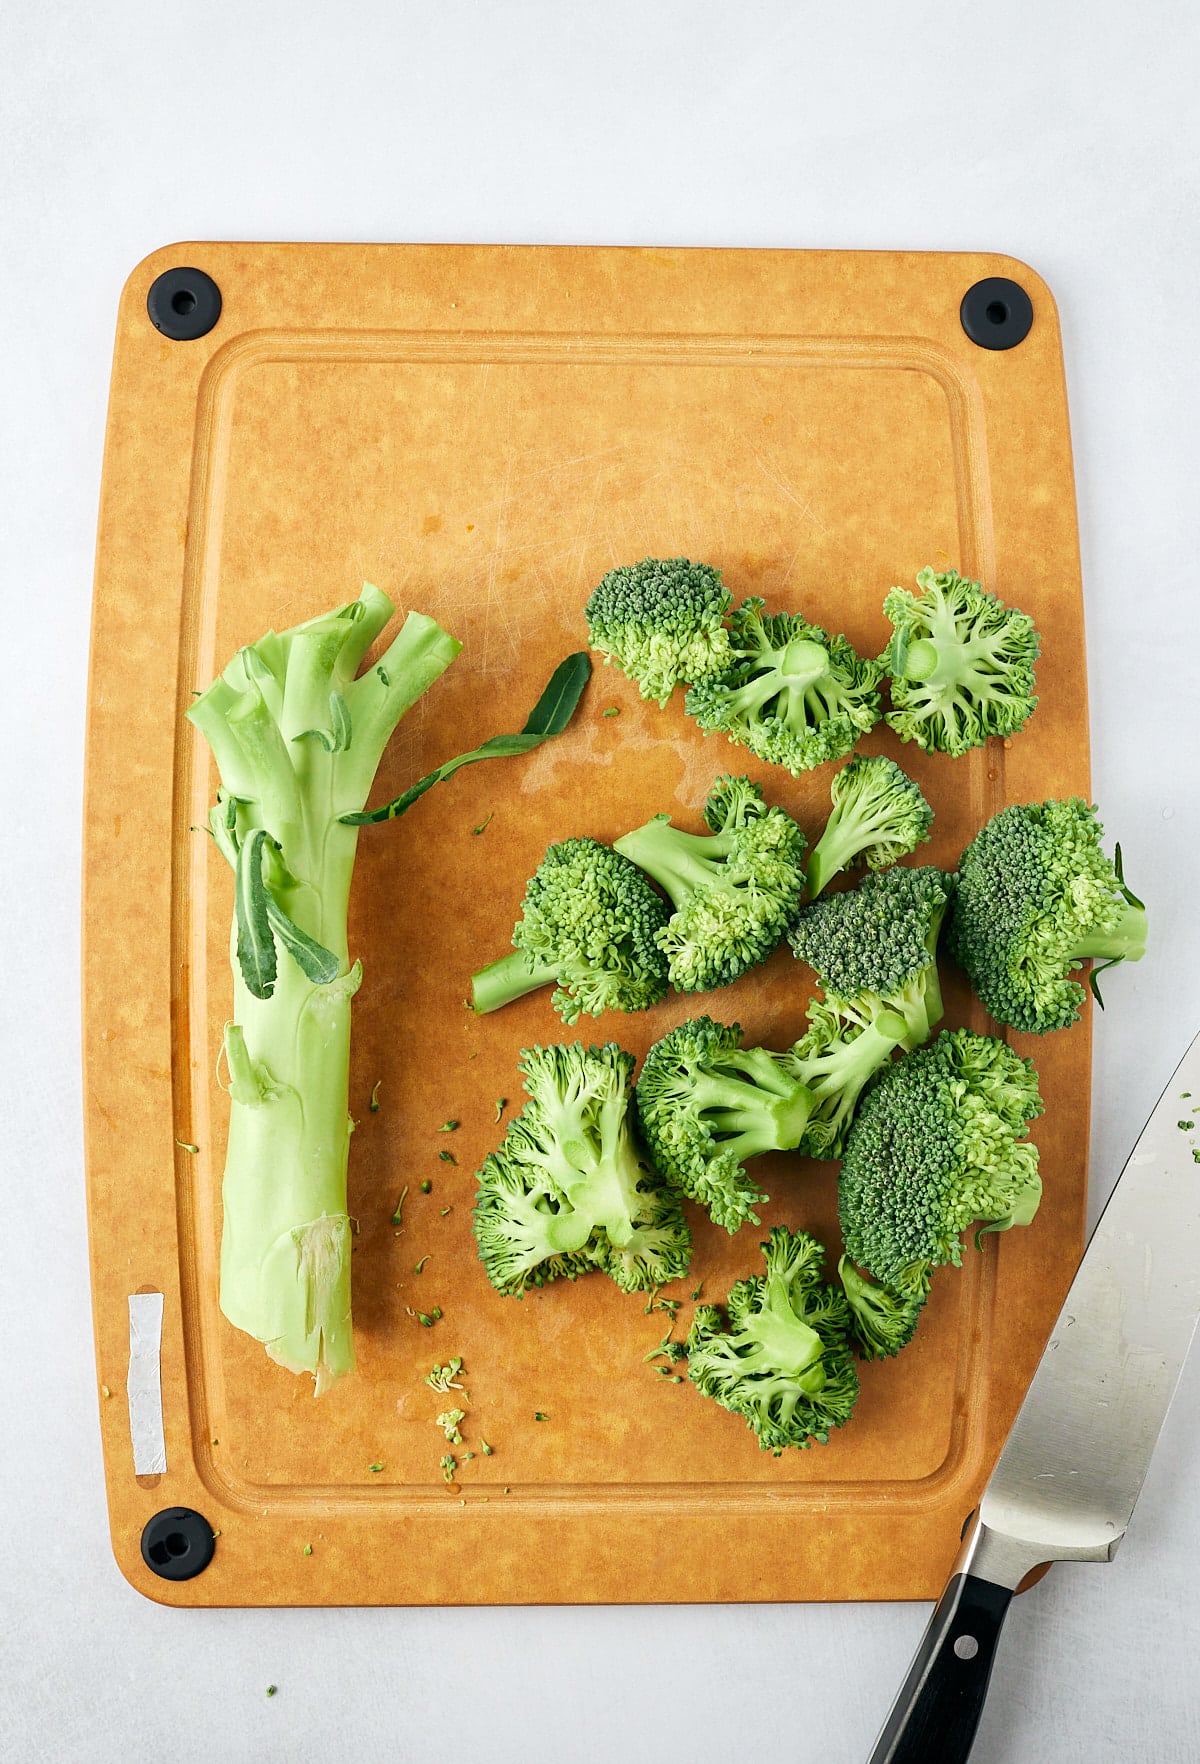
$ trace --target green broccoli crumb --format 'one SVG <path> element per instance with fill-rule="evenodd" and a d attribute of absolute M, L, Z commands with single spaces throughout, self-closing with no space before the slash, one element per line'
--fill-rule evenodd
<path fill-rule="evenodd" d="M 421 1182 L 420 1187 L 420 1191 L 424 1194 L 429 1194 L 432 1190 L 432 1182 L 427 1179 Z"/>
<path fill-rule="evenodd" d="M 1183 1131 L 1189 1131 L 1193 1129 L 1195 1124 L 1194 1120 L 1186 1120 L 1182 1119 L 1177 1122 L 1178 1128 Z"/>
<path fill-rule="evenodd" d="M 459 1128 L 460 1122 L 454 1119 L 450 1119 L 445 1122 L 439 1127 L 438 1132 L 447 1133 L 455 1131 Z"/>
<path fill-rule="evenodd" d="M 378 1112 L 380 1108 L 379 1097 L 379 1091 L 381 1087 L 381 1080 L 375 1083 L 372 1089 L 368 1105 L 371 1112 Z"/>
<path fill-rule="evenodd" d="M 384 1464 L 381 1462 L 376 1462 L 368 1466 L 369 1471 L 373 1474 L 381 1473 L 384 1468 Z"/>
<path fill-rule="evenodd" d="M 438 1155 L 440 1160 L 447 1163 L 457 1165 L 457 1160 L 453 1153 L 448 1150 L 441 1150 Z"/>
<path fill-rule="evenodd" d="M 473 836 L 479 836 L 484 832 L 494 815 L 494 810 L 487 815 L 483 822 L 475 826 L 471 830 Z"/>
<path fill-rule="evenodd" d="M 498 1124 L 508 1103 L 508 1099 L 505 1097 L 501 1097 L 496 1100 L 494 1121 Z"/>
<path fill-rule="evenodd" d="M 271 1684 L 266 1687 L 265 1695 L 269 1698 L 274 1697 L 277 1693 L 277 1685 Z"/>
<path fill-rule="evenodd" d="M 402 1225 L 402 1213 L 404 1204 L 408 1191 L 408 1185 L 406 1185 L 401 1192 L 395 1209 L 391 1221 L 396 1227 Z"/>
<path fill-rule="evenodd" d="M 424 1265 L 430 1258 L 429 1253 L 425 1253 L 414 1266 L 413 1272 L 418 1275 L 422 1270 Z"/>
<path fill-rule="evenodd" d="M 302 1554 L 307 1557 L 311 1556 L 313 1552 L 311 1543 L 307 1543 L 303 1548 Z"/>
<path fill-rule="evenodd" d="M 194 1155 L 199 1153 L 199 1146 L 195 1144 L 176 1139 L 175 1144 L 190 1154 Z"/>
<path fill-rule="evenodd" d="M 544 1422 L 549 1420 L 549 1416 L 547 1414 L 540 1411 L 535 1411 L 533 1417 L 536 1422 Z"/>
<path fill-rule="evenodd" d="M 620 708 L 615 706 L 606 708 L 601 715 L 606 718 L 612 718 L 620 715 Z"/>
<path fill-rule="evenodd" d="M 442 1472 L 444 1481 L 448 1484 L 452 1484 L 457 1467 L 457 1460 L 453 1454 L 448 1453 L 439 1460 L 439 1467 Z"/>
<path fill-rule="evenodd" d="M 481 1438 L 480 1445 L 483 1455 L 488 1456 L 493 1455 L 494 1448 L 485 1440 Z"/>

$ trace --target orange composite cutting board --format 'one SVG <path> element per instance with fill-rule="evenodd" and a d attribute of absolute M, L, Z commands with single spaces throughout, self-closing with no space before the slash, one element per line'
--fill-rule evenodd
<path fill-rule="evenodd" d="M 543 992 L 482 1020 L 463 1008 L 471 969 L 505 951 L 526 880 L 550 840 L 584 832 L 608 841 L 661 809 L 694 826 L 714 775 L 747 770 L 816 837 L 833 767 L 793 780 L 637 693 L 616 671 L 598 667 L 569 732 L 531 755 L 468 768 L 359 842 L 349 939 L 366 972 L 354 1009 L 350 1183 L 358 1370 L 320 1399 L 220 1316 L 216 1291 L 227 1101 L 215 1074 L 229 1004 L 230 872 L 202 832 L 216 775 L 183 710 L 241 645 L 355 596 L 364 579 L 445 624 L 464 644 L 460 658 L 399 726 L 371 798 L 381 802 L 451 755 L 521 724 L 558 659 L 587 642 L 582 603 L 606 568 L 647 555 L 686 555 L 719 564 L 732 591 L 805 612 L 871 654 L 884 646 L 883 594 L 927 564 L 955 565 L 1031 613 L 1042 632 L 1041 706 L 1023 734 L 956 761 L 922 755 L 877 729 L 863 750 L 893 754 L 920 780 L 937 814 L 922 860 L 952 867 L 970 834 L 1005 802 L 1089 791 L 1085 666 L 1072 472 L 1059 329 L 1051 295 L 1025 264 L 980 254 L 188 244 L 159 252 L 135 270 L 121 298 L 104 469 L 90 683 L 85 896 L 85 1040 L 88 1185 L 98 1378 L 113 1545 L 123 1572 L 147 1596 L 184 1604 L 469 1603 L 934 1597 L 1059 1307 L 1083 1243 L 1091 1024 L 1018 1047 L 1036 1058 L 1048 1112 L 1035 1126 L 1046 1189 L 1038 1219 L 938 1274 L 916 1341 L 898 1360 L 864 1367 L 857 1415 L 826 1447 L 773 1459 L 739 1421 L 646 1362 L 669 1320 L 598 1275 L 506 1300 L 486 1283 L 469 1229 L 475 1167 L 498 1138 L 497 1099 L 519 1102 L 518 1048 L 533 1041 L 615 1038 L 638 1056 L 671 1025 L 706 1008 L 779 1047 L 799 1033 L 812 977 L 784 950 L 726 992 L 565 1029 Z M 709 1301 L 761 1265 L 757 1245 L 771 1223 L 805 1225 L 837 1251 L 834 1167 L 781 1156 L 769 1165 L 763 1226 L 729 1238 L 690 1208 L 696 1247 L 675 1334 L 683 1335 L 697 1283 Z M 160 1373 L 166 1470 L 135 1475 L 126 1392 L 132 1294 L 163 1294 Z M 220 1535 L 209 1567 L 178 1583 L 152 1574 L 138 1547 L 146 1523 L 175 1506 L 196 1509 Z M 146 315 L 151 284 L 177 266 L 202 269 L 221 289 L 220 321 L 199 339 L 172 341 Z M 991 275 L 1015 279 L 1033 301 L 1033 329 L 1011 350 L 977 347 L 959 323 L 963 294 Z M 454 1402 L 468 1411 L 456 1485 L 443 1483 L 438 1412 Z M 469 1401 L 430 1390 L 424 1373 L 459 1354 Z M 949 973 L 947 1024 L 989 1025 Z"/>

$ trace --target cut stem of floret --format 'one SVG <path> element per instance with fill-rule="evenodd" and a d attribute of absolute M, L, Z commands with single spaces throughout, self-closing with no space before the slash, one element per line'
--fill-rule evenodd
<path fill-rule="evenodd" d="M 1069 952 L 1071 959 L 1093 958 L 1111 962 L 1140 959 L 1145 954 L 1147 938 L 1147 914 L 1143 905 L 1126 902 L 1116 923 L 1110 929 L 1093 931 L 1077 939 L 1071 946 Z"/>
<path fill-rule="evenodd" d="M 557 967 L 532 965 L 523 950 L 515 950 L 478 971 L 472 978 L 472 1006 L 479 1015 L 489 1013 L 558 980 Z"/>

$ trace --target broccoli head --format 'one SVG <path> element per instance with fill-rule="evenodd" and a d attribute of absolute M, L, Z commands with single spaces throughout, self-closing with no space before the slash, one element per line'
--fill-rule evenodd
<path fill-rule="evenodd" d="M 1075 1022 L 1085 999 L 1084 987 L 1070 977 L 1086 957 L 1102 964 L 1089 975 L 1094 992 L 1096 972 L 1119 961 L 1139 959 L 1146 950 L 1146 909 L 1124 884 L 1119 845 L 1111 862 L 1101 850 L 1102 827 L 1095 808 L 1079 798 L 1010 806 L 993 817 L 972 840 L 961 857 L 957 895 L 948 933 L 948 947 L 991 1017 L 1022 1032 L 1044 1034 Z"/>
<path fill-rule="evenodd" d="M 714 1221 L 732 1233 L 745 1222 L 759 1223 L 753 1208 L 768 1198 L 746 1174 L 744 1160 L 766 1152 L 798 1147 L 815 1101 L 788 1056 L 762 1048 L 743 1049 L 741 1026 L 720 1024 L 705 1016 L 681 1024 L 656 1043 L 647 1054 L 635 1093 L 642 1134 L 655 1166 L 673 1186 L 707 1209 Z"/>
<path fill-rule="evenodd" d="M 763 1247 L 767 1274 L 740 1280 L 728 1293 L 726 1322 L 717 1306 L 699 1306 L 695 1312 L 687 1343 L 689 1377 L 699 1390 L 730 1411 L 743 1416 L 763 1447 L 778 1456 L 786 1447 L 807 1448 L 812 1442 L 826 1443 L 831 1430 L 849 1420 L 859 1392 L 858 1379 L 849 1342 L 850 1314 L 844 1294 L 822 1280 L 823 1247 L 806 1233 L 775 1226 Z"/>
<path fill-rule="evenodd" d="M 838 1273 L 851 1313 L 851 1325 L 862 1359 L 874 1360 L 895 1356 L 912 1338 L 928 1297 L 930 1278 L 928 1269 L 907 1293 L 894 1291 L 855 1268 L 844 1254 L 839 1262 Z"/>
<path fill-rule="evenodd" d="M 806 840 L 800 828 L 782 809 L 767 806 L 759 787 L 744 777 L 724 777 L 714 781 L 704 811 L 709 834 L 680 831 L 664 813 L 614 842 L 616 851 L 640 867 L 667 893 L 675 911 L 656 937 L 667 958 L 670 982 L 681 992 L 707 990 L 729 984 L 749 969 L 767 959 L 781 939 L 799 904 L 804 884 L 802 861 Z"/>
<path fill-rule="evenodd" d="M 783 766 L 796 776 L 825 762 L 842 758 L 880 718 L 879 684 L 883 673 L 882 662 L 858 657 L 844 636 L 833 637 L 795 613 L 764 615 L 762 599 L 749 599 L 732 615 L 730 639 L 735 658 L 726 670 L 693 683 L 684 707 L 706 733 L 719 732 L 768 761 Z"/>
<path fill-rule="evenodd" d="M 913 740 L 925 750 L 959 756 L 993 736 L 1008 737 L 1021 729 L 1036 707 L 1034 668 L 1041 642 L 1031 619 L 952 570 L 940 574 L 928 566 L 917 575 L 918 595 L 896 586 L 885 597 L 884 611 L 895 630 L 881 661 L 891 677 L 891 710 L 884 719 L 903 741 Z"/>
<path fill-rule="evenodd" d="M 596 1016 L 606 1009 L 641 1011 L 660 1001 L 667 989 L 667 961 L 660 943 L 669 919 L 663 902 L 633 862 L 592 838 L 572 838 L 550 846 L 527 888 L 521 916 L 513 932 L 514 951 L 478 971 L 472 978 L 472 1004 L 477 1013 L 491 1012 L 543 986 L 557 982 L 552 1004 L 565 1021 L 573 1025 L 584 1012 Z"/>
<path fill-rule="evenodd" d="M 801 908 L 788 935 L 794 954 L 813 968 L 825 992 L 838 999 L 878 998 L 906 1021 L 902 1046 L 912 1048 L 925 1042 L 943 1013 L 936 957 L 939 931 L 954 889 L 954 877 L 932 866 L 897 866 L 868 874 L 856 888 L 828 895 Z"/>
<path fill-rule="evenodd" d="M 916 1296 L 934 1265 L 962 1263 L 961 1233 L 975 1221 L 996 1231 L 1032 1221 L 1041 1195 L 1037 1148 L 1024 1138 L 1028 1124 L 1043 1112 L 1035 1069 L 998 1039 L 960 1030 L 942 1032 L 933 1043 L 882 1069 L 865 1092 L 848 1135 L 839 1180 L 839 1211 L 846 1254 L 899 1295 Z"/>
<path fill-rule="evenodd" d="M 917 785 L 891 758 L 854 756 L 835 774 L 831 783 L 832 813 L 807 862 L 808 897 L 815 900 L 834 876 L 862 859 L 871 870 L 889 866 L 927 840 L 934 813 Z"/>
<path fill-rule="evenodd" d="M 690 1236 L 678 1199 L 644 1163 L 633 1134 L 630 1106 L 634 1058 L 614 1044 L 588 1048 L 578 1044 L 523 1049 L 519 1061 L 529 1099 L 479 1173 L 473 1224 L 481 1259 L 491 1282 L 501 1293 L 517 1295 L 554 1278 L 601 1268 L 626 1291 L 645 1290 L 685 1274 L 690 1256 Z"/>
<path fill-rule="evenodd" d="M 663 560 L 648 558 L 635 565 L 617 567 L 607 573 L 593 591 L 585 608 L 592 644 L 637 683 L 643 697 L 665 705 L 676 685 L 699 680 L 728 666 L 732 655 L 724 620 L 733 599 L 716 568 L 681 558 Z"/>

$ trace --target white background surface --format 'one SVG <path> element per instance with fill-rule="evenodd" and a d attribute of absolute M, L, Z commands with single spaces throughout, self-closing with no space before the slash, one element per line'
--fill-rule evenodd
<path fill-rule="evenodd" d="M 17 1760 L 444 1760 L 831 1760 L 864 1759 L 928 1613 L 916 1606 L 548 1610 L 166 1611 L 143 1601 L 121 1579 L 108 1550 L 91 1347 L 80 1126 L 77 945 L 82 736 L 94 528 L 113 325 L 121 282 L 146 252 L 177 237 L 992 249 L 1029 260 L 1057 293 L 1065 339 L 1086 588 L 1095 792 L 1153 914 L 1153 953 L 1113 979 L 1096 1038 L 1093 1215 L 1184 1044 L 1200 1024 L 1195 868 L 1200 752 L 1196 683 L 1200 282 L 1197 100 L 1200 42 L 1194 5 L 910 4 L 626 0 L 606 5 L 206 0 L 206 5 L 9 0 L 0 15 L 0 919 L 0 1345 L 0 1756 Z M 1058 1569 L 1012 1611 L 974 1757 L 982 1764 L 1199 1758 L 1200 1355 L 1185 1376 L 1125 1547 L 1113 1567 Z"/>

